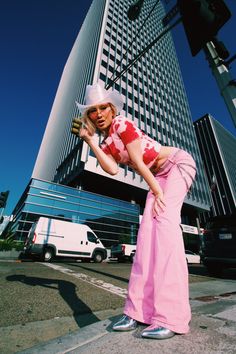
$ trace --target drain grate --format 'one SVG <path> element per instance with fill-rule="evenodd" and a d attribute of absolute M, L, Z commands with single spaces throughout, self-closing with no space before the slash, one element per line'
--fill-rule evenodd
<path fill-rule="evenodd" d="M 207 295 L 209 296 L 203 296 L 195 298 L 195 300 L 204 301 L 202 302 L 207 302 L 214 301 L 219 299 L 219 296 Z"/>
<path fill-rule="evenodd" d="M 236 295 L 236 291 L 232 291 L 234 292 L 230 292 L 219 295 L 221 297 L 228 297 L 232 295 Z"/>

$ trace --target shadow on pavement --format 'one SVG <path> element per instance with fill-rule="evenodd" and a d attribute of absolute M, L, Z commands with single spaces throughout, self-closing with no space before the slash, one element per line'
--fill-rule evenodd
<path fill-rule="evenodd" d="M 78 297 L 76 293 L 76 286 L 71 282 L 63 280 L 34 277 L 22 275 L 11 275 L 6 277 L 6 280 L 12 282 L 20 282 L 27 285 L 32 286 L 41 286 L 47 288 L 54 289 L 59 292 L 59 293 L 66 303 L 69 305 L 73 312 L 73 316 L 76 322 L 80 328 L 93 323 L 99 321 L 99 318 L 93 314 L 90 308 L 82 301 Z"/>

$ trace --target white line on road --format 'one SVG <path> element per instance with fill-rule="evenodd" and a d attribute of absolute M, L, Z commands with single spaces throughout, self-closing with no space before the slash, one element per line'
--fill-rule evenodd
<path fill-rule="evenodd" d="M 127 290 L 116 286 L 93 277 L 91 277 L 82 273 L 76 273 L 72 270 L 61 266 L 50 263 L 39 263 L 41 264 L 49 267 L 55 270 L 57 270 L 65 274 L 74 276 L 80 280 L 107 291 L 123 298 L 126 298 L 127 292 Z"/>

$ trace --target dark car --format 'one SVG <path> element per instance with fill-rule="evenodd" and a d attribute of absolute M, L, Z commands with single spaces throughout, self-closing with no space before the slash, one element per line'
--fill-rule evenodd
<path fill-rule="evenodd" d="M 205 228 L 203 237 L 202 254 L 202 262 L 207 268 L 209 272 L 214 275 L 219 275 L 224 268 L 229 268 L 236 267 L 236 218 L 235 214 L 230 216 L 223 216 L 217 217 L 210 219 Z"/>

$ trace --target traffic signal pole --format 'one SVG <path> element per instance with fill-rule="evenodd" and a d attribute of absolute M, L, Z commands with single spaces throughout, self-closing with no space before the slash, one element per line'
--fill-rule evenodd
<path fill-rule="evenodd" d="M 1 208 L 0 217 L 0 224 L 2 224 L 4 220 L 3 213 L 4 212 L 4 208 Z"/>
<path fill-rule="evenodd" d="M 114 83 L 118 81 L 136 62 L 148 52 L 158 41 L 172 29 L 177 25 L 182 22 L 182 19 L 180 18 L 173 23 L 173 25 L 169 26 L 165 29 L 148 45 L 137 55 L 136 55 L 134 59 L 129 62 L 123 70 L 119 73 L 117 75 L 113 80 L 109 80 L 107 85 L 105 87 L 106 91 L 107 90 L 112 87 Z"/>
<path fill-rule="evenodd" d="M 215 77 L 217 83 L 221 94 L 224 100 L 229 112 L 231 116 L 235 127 L 236 127 L 236 81 L 232 78 L 227 66 L 224 62 L 219 56 L 217 52 L 213 43 L 208 41 L 204 49 L 206 55 L 206 59 L 207 59 L 211 68 L 213 76 Z"/>

